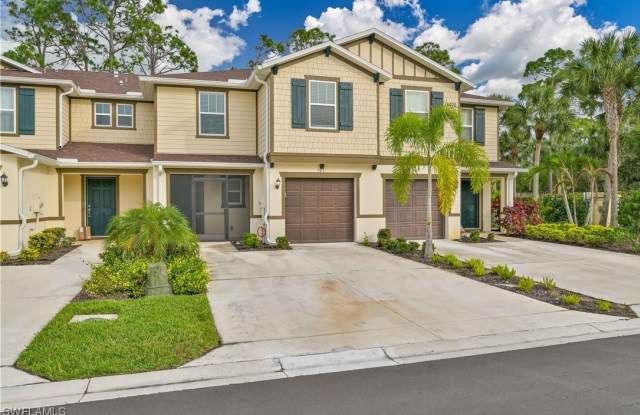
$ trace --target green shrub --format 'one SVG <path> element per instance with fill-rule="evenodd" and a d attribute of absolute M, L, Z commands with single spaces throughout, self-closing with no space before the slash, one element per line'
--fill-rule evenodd
<path fill-rule="evenodd" d="M 576 305 L 580 303 L 581 301 L 581 297 L 577 294 L 569 294 L 565 295 L 562 295 L 561 298 L 562 303 L 566 305 Z"/>
<path fill-rule="evenodd" d="M 409 252 L 411 253 L 415 253 L 420 247 L 420 243 L 419 243 L 415 241 L 409 241 Z"/>
<path fill-rule="evenodd" d="M 515 269 L 511 268 L 506 265 L 497 265 L 492 267 L 492 272 L 497 275 L 501 279 L 505 281 L 511 280 L 514 276 L 515 278 L 516 273 Z"/>
<path fill-rule="evenodd" d="M 545 195 L 540 198 L 540 214 L 544 222 L 549 223 L 553 223 L 568 222 L 568 218 L 566 212 L 562 196 L 558 195 Z M 578 223 L 584 223 L 588 212 L 588 202 L 582 194 L 576 193 L 576 210 Z M 572 195 L 568 194 L 570 205 L 572 205 Z"/>
<path fill-rule="evenodd" d="M 495 241 L 495 233 L 491 232 L 489 234 L 488 232 L 487 239 L 489 241 Z"/>
<path fill-rule="evenodd" d="M 48 228 L 43 231 L 43 233 L 51 234 L 54 235 L 58 242 L 58 244 L 61 244 L 64 239 L 66 239 L 66 229 L 63 227 L 54 227 L 52 228 Z"/>
<path fill-rule="evenodd" d="M 166 261 L 169 257 L 179 254 L 193 254 L 198 252 L 198 239 L 184 216 L 174 207 L 165 207 L 157 204 L 148 204 L 142 208 L 130 209 L 120 216 L 114 217 L 107 229 L 107 246 L 112 244 L 120 249 L 124 254 L 156 261 Z"/>
<path fill-rule="evenodd" d="M 556 288 L 556 284 L 555 280 L 549 277 L 544 277 L 541 284 L 543 288 L 549 291 L 550 291 Z"/>
<path fill-rule="evenodd" d="M 98 264 L 92 266 L 90 278 L 83 283 L 84 290 L 91 295 L 103 297 L 123 297 L 136 298 L 144 296 L 144 285 L 146 280 L 148 265 L 147 260 L 136 258 L 129 258 L 125 259 L 113 259 L 108 263 Z"/>
<path fill-rule="evenodd" d="M 423 252 L 425 251 L 425 247 L 426 241 L 420 245 L 420 251 Z M 432 242 L 432 251 L 435 255 L 436 252 L 436 248 L 435 243 Z"/>
<path fill-rule="evenodd" d="M 247 247 L 255 249 L 260 247 L 262 245 L 262 241 L 259 238 L 255 233 L 245 233 L 243 236 L 243 244 Z"/>
<path fill-rule="evenodd" d="M 278 249 L 290 249 L 290 245 L 287 237 L 285 236 L 278 236 L 280 237 L 276 237 L 276 245 Z"/>
<path fill-rule="evenodd" d="M 410 246 L 406 239 L 404 238 L 400 238 L 396 239 L 392 239 L 389 243 L 387 249 L 388 249 L 395 254 L 405 254 L 409 252 L 410 250 Z"/>
<path fill-rule="evenodd" d="M 4 264 L 8 262 L 10 259 L 10 255 L 5 251 L 0 251 L 0 264 Z"/>
<path fill-rule="evenodd" d="M 620 226 L 624 227 L 636 235 L 640 235 L 640 189 L 635 189 L 637 190 L 628 191 L 622 194 L 619 203 L 618 215 Z"/>
<path fill-rule="evenodd" d="M 530 292 L 535 286 L 535 282 L 532 277 L 528 277 L 524 276 L 526 277 L 521 277 L 518 282 L 518 290 L 519 290 L 526 293 Z"/>
<path fill-rule="evenodd" d="M 597 299 L 599 300 L 596 300 L 596 307 L 598 311 L 605 313 L 609 313 L 612 309 L 612 305 L 609 301 L 601 299 Z"/>
<path fill-rule="evenodd" d="M 179 295 L 191 295 L 205 293 L 209 279 L 209 274 L 206 262 L 197 256 L 193 255 L 180 255 L 172 258 L 168 264 L 168 271 L 169 279 L 174 294 Z"/>
<path fill-rule="evenodd" d="M 484 261 L 482 259 L 476 258 L 472 258 L 467 261 L 467 265 L 472 269 L 475 275 L 475 276 L 480 277 L 484 276 L 488 273 L 487 272 Z"/>
<path fill-rule="evenodd" d="M 463 261 L 456 257 L 456 256 L 452 254 L 448 254 L 443 257 L 443 262 L 448 265 L 456 269 L 459 269 L 464 267 L 464 265 Z"/>
<path fill-rule="evenodd" d="M 46 253 L 51 251 L 57 248 L 59 240 L 55 234 L 43 232 L 41 232 L 30 235 L 28 242 L 28 246 L 30 249 L 39 251 L 41 253 Z"/>
<path fill-rule="evenodd" d="M 471 230 L 469 237 L 472 242 L 479 242 L 480 240 L 480 231 L 478 230 L 473 230 L 472 232 Z"/>
<path fill-rule="evenodd" d="M 31 262 L 35 261 L 40 257 L 40 253 L 37 249 L 29 248 L 24 248 L 17 257 L 18 260 L 22 262 Z"/>
<path fill-rule="evenodd" d="M 363 242 L 362 242 L 364 246 L 370 246 L 370 243 L 367 233 L 365 233 L 363 238 Z"/>
<path fill-rule="evenodd" d="M 431 258 L 431 263 L 435 265 L 440 265 L 444 263 L 444 256 L 436 253 L 434 253 Z"/>
<path fill-rule="evenodd" d="M 386 228 L 380 228 L 377 234 L 378 247 L 387 248 L 391 239 L 391 233 L 390 229 Z"/>

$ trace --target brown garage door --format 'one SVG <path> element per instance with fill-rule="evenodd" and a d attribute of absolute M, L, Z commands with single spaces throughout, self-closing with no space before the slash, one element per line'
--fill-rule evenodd
<path fill-rule="evenodd" d="M 353 241 L 354 226 L 353 222 L 354 210 L 354 196 L 353 179 L 321 179 L 309 178 L 299 179 L 287 178 L 285 182 L 285 232 L 289 240 L 293 242 L 319 242 L 342 241 Z"/>
<path fill-rule="evenodd" d="M 393 237 L 404 237 L 408 239 L 424 239 L 426 226 L 427 210 L 427 180 L 414 180 L 407 204 L 403 205 L 398 201 L 393 190 L 393 180 L 385 180 L 385 199 L 384 210 L 387 227 L 391 230 Z M 444 234 L 443 218 L 439 210 L 438 203 L 438 192 L 435 180 L 433 183 L 432 203 L 433 233 L 433 238 L 443 238 Z"/>

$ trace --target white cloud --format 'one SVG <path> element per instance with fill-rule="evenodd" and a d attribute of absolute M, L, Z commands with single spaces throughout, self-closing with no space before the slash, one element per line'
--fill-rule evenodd
<path fill-rule="evenodd" d="M 260 0 L 249 0 L 242 9 L 238 9 L 234 4 L 233 10 L 229 17 L 229 25 L 232 29 L 237 30 L 241 26 L 246 26 L 249 18 L 253 14 L 261 12 L 261 5 Z"/>

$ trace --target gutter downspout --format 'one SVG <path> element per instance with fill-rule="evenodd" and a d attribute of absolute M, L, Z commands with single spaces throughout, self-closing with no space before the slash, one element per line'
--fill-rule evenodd
<path fill-rule="evenodd" d="M 62 109 L 63 101 L 63 97 L 68 95 L 74 91 L 73 87 L 67 91 L 59 95 L 59 104 L 60 112 L 59 110 L 58 129 L 59 130 L 58 137 L 57 148 L 61 148 L 62 146 L 62 121 L 63 113 Z"/>
<path fill-rule="evenodd" d="M 161 187 L 162 189 L 161 182 L 161 177 L 165 174 L 163 166 L 160 164 L 158 165 L 157 184 L 157 197 L 158 201 L 162 206 L 166 206 L 166 204 L 161 202 Z"/>
<path fill-rule="evenodd" d="M 38 164 L 38 159 L 34 159 L 31 165 L 21 167 L 18 174 L 18 214 L 20 221 L 19 231 L 18 238 L 18 249 L 14 252 L 11 253 L 11 255 L 16 255 L 20 253 L 23 249 L 24 245 L 24 231 L 26 227 L 27 223 L 27 219 L 26 214 L 23 209 L 24 209 L 24 172 L 31 169 L 35 168 Z"/>
<path fill-rule="evenodd" d="M 265 80 L 261 80 L 256 73 L 255 80 L 265 87 L 265 149 L 263 155 L 264 166 L 263 171 L 265 191 L 265 197 L 266 201 L 263 213 L 263 221 L 265 225 L 265 234 L 266 242 L 270 244 L 274 243 L 270 236 L 270 225 L 269 221 L 270 209 L 270 164 L 268 158 L 270 146 L 269 126 L 270 121 L 269 116 L 270 113 L 269 108 L 270 96 L 269 85 Z"/>

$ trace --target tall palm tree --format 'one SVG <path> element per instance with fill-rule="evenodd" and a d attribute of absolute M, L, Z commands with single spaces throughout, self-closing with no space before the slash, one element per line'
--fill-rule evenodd
<path fill-rule="evenodd" d="M 509 129 L 520 129 L 526 131 L 530 137 L 534 138 L 535 145 L 533 161 L 534 168 L 540 165 L 542 145 L 545 137 L 549 137 L 551 133 L 560 134 L 567 128 L 572 116 L 569 106 L 569 100 L 557 93 L 556 83 L 545 80 L 525 85 L 518 97 L 518 102 L 506 111 L 504 118 L 505 124 Z M 533 196 L 535 200 L 539 200 L 539 173 L 533 173 Z"/>
<path fill-rule="evenodd" d="M 589 38 L 582 43 L 579 57 L 572 61 L 567 67 L 567 81 L 564 88 L 567 93 L 578 95 L 582 108 L 591 111 L 600 110 L 604 111 L 609 141 L 608 169 L 611 179 L 610 193 L 611 219 L 611 226 L 618 226 L 618 182 L 619 144 L 621 124 L 630 97 L 638 87 L 640 83 L 640 34 L 630 31 L 619 37 L 614 34 L 606 35 L 599 39 Z"/>
<path fill-rule="evenodd" d="M 394 191 L 400 203 L 407 203 L 412 183 L 419 170 L 426 167 L 427 171 L 427 222 L 425 231 L 424 260 L 430 260 L 433 254 L 432 209 L 431 203 L 434 168 L 437 172 L 437 183 L 439 191 L 439 209 L 444 215 L 450 212 L 458 188 L 459 178 L 459 168 L 466 167 L 471 177 L 472 188 L 477 194 L 489 178 L 488 158 L 483 148 L 477 144 L 462 139 L 462 123 L 459 111 L 453 105 L 435 106 L 426 118 L 409 112 L 395 119 L 391 124 L 387 132 L 387 145 L 396 158 L 393 170 L 394 179 L 393 184 Z M 444 131 L 447 124 L 452 127 L 458 138 L 454 141 L 444 142 Z"/>

